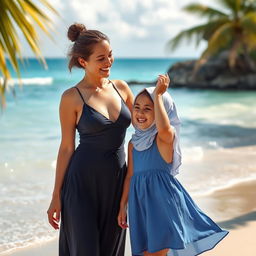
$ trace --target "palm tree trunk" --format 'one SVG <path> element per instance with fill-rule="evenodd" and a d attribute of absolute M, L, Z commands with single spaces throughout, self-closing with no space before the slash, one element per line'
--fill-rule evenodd
<path fill-rule="evenodd" d="M 236 39 L 233 43 L 231 50 L 229 52 L 228 61 L 230 70 L 232 71 L 230 72 L 233 72 L 236 65 L 237 57 L 238 53 L 238 49 L 240 45 L 241 41 L 239 38 L 236 38 Z"/>

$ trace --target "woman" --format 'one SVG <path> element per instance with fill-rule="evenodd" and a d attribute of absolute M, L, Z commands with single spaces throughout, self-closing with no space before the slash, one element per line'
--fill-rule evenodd
<path fill-rule="evenodd" d="M 51 203 L 47 212 L 49 222 L 55 229 L 59 229 L 60 212 L 61 218 L 59 245 L 59 256 L 65 256 L 124 256 L 125 234 L 116 222 L 122 190 L 123 183 L 126 173 L 125 153 L 123 148 L 126 129 L 130 124 L 130 113 L 133 102 L 133 95 L 127 84 L 123 81 L 119 80 L 112 81 L 108 80 L 110 69 L 114 60 L 109 40 L 107 36 L 96 30 L 87 30 L 83 24 L 72 24 L 68 31 L 68 38 L 74 43 L 69 54 L 70 58 L 69 67 L 70 71 L 73 67 L 83 68 L 85 72 L 84 78 L 75 86 L 65 91 L 62 96 L 60 104 L 60 117 L 62 136 L 57 161 L 55 184 Z M 80 136 L 80 143 L 75 150 L 75 132 L 76 128 Z"/>

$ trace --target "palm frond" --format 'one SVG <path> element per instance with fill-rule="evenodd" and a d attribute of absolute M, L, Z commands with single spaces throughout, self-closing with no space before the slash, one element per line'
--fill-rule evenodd
<path fill-rule="evenodd" d="M 249 52 L 254 50 L 255 48 L 256 50 L 256 11 L 254 12 L 250 12 L 241 18 L 240 24 L 243 31 L 243 39 L 245 46 L 248 50 Z"/>
<path fill-rule="evenodd" d="M 256 50 L 256 34 L 254 33 L 247 33 L 249 34 L 245 34 L 243 38 L 243 41 L 247 48 L 249 52 Z"/>
<path fill-rule="evenodd" d="M 3 8 L 1 12 L 0 25 L 1 32 L 0 35 L 1 35 L 0 40 L 1 46 L 3 50 L 4 54 L 5 52 L 9 58 L 12 65 L 16 73 L 17 71 L 18 73 L 18 63 L 16 58 L 16 54 L 21 52 L 20 51 L 20 47 L 19 45 L 17 33 L 8 15 L 7 8 Z M 5 72 L 4 74 L 2 68 L 1 67 L 2 72 L 1 72 L 5 77 Z M 4 4 L 1 6 L 6 7 Z"/>
<path fill-rule="evenodd" d="M 215 31 L 224 24 L 230 22 L 227 18 L 223 18 L 221 19 L 213 20 L 207 23 L 196 26 L 180 32 L 180 33 L 173 38 L 168 41 L 166 46 L 172 50 L 176 49 L 180 43 L 184 40 L 191 41 L 189 40 L 195 39 L 197 47 L 202 39 L 203 39 L 208 41 Z"/>
<path fill-rule="evenodd" d="M 0 45 L 0 65 L 2 74 L 5 74 L 5 76 L 8 80 L 11 76 L 9 70 L 8 70 L 6 61 L 4 55 L 4 51 L 2 47 Z M 0 83 L 1 85 L 1 80 Z"/>
<path fill-rule="evenodd" d="M 31 22 L 28 17 L 32 18 L 35 14 L 35 12 L 34 11 L 26 12 L 25 9 L 11 1 L 6 1 L 7 7 L 10 14 L 12 18 L 18 26 L 19 28 L 22 32 L 26 40 L 30 47 L 37 57 L 45 63 L 43 56 L 41 54 L 39 47 L 38 37 L 37 33 L 35 29 L 31 24 Z M 23 12 L 23 15 L 20 14 Z M 23 5 L 26 6 L 26 4 Z"/>
<path fill-rule="evenodd" d="M 5 101 L 4 95 L 7 84 L 5 83 L 11 76 L 7 66 L 5 56 L 8 57 L 13 68 L 18 77 L 20 76 L 18 57 L 22 62 L 22 56 L 17 28 L 21 31 L 26 41 L 39 61 L 43 63 L 46 67 L 46 63 L 40 49 L 38 35 L 35 26 L 36 25 L 49 37 L 51 37 L 50 30 L 52 30 L 52 22 L 48 15 L 30 0 L 1 0 L 0 30 L 0 70 L 3 77 L 0 81 L 0 98 L 2 105 Z M 57 12 L 47 0 L 38 0 L 42 5 L 55 14 L 59 16 Z"/>
<path fill-rule="evenodd" d="M 216 0 L 218 3 L 226 9 L 231 11 L 233 15 L 233 17 L 238 17 L 238 14 L 239 12 L 242 8 L 242 0 Z"/>
<path fill-rule="evenodd" d="M 242 10 L 243 10 L 245 14 L 251 12 L 255 12 L 256 10 L 256 1 L 254 0 L 243 0 L 242 3 Z"/>
<path fill-rule="evenodd" d="M 245 30 L 252 33 L 256 33 L 256 11 L 254 12 L 250 12 L 243 16 L 240 21 L 241 27 Z"/>
<path fill-rule="evenodd" d="M 206 17 L 210 19 L 215 18 L 227 18 L 228 16 L 227 14 L 221 11 L 216 9 L 202 4 L 193 3 L 184 7 L 183 10 L 192 14 L 196 14 L 200 16 L 201 17 Z"/>
<path fill-rule="evenodd" d="M 234 24 L 231 22 L 223 25 L 219 28 L 217 29 L 208 42 L 208 46 L 206 50 L 202 56 L 203 58 L 207 57 L 206 58 L 210 57 L 214 55 L 220 51 L 220 49 L 223 49 L 228 48 L 234 37 Z"/>
<path fill-rule="evenodd" d="M 229 19 L 225 17 L 226 18 L 221 18 L 214 20 L 211 21 L 207 23 L 207 26 L 205 31 L 203 37 L 204 40 L 208 41 L 217 29 L 225 24 L 230 22 L 230 20 Z"/>
<path fill-rule="evenodd" d="M 188 40 L 190 40 L 195 36 L 199 39 L 196 41 L 200 41 L 204 33 L 206 26 L 206 24 L 202 24 L 180 32 L 180 33 L 173 38 L 167 42 L 167 47 L 168 47 L 172 50 L 176 49 L 179 44 L 184 40 L 190 41 Z"/>

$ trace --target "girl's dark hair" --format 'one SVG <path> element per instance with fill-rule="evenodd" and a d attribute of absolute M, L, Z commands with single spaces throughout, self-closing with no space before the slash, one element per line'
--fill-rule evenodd
<path fill-rule="evenodd" d="M 144 95 L 148 97 L 152 102 L 153 104 L 154 102 L 151 96 L 145 88 L 143 91 L 138 94 L 135 98 L 134 102 L 136 102 L 136 100 L 140 95 Z"/>
<path fill-rule="evenodd" d="M 74 66 L 79 68 L 83 68 L 82 67 L 78 61 L 78 58 L 81 57 L 86 60 L 88 60 L 90 56 L 93 52 L 94 45 L 104 40 L 110 42 L 108 37 L 104 34 L 101 32 L 97 30 L 87 30 L 85 26 L 82 24 L 75 23 L 69 27 L 67 34 L 67 37 L 74 43 L 71 47 L 68 54 L 69 58 L 70 58 L 68 66 L 70 71 L 71 71 Z"/>

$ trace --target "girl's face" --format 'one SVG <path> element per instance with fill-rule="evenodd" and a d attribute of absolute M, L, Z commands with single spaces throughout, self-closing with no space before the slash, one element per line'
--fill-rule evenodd
<path fill-rule="evenodd" d="M 92 53 L 87 61 L 85 61 L 85 65 L 86 73 L 89 74 L 91 73 L 94 77 L 95 76 L 102 78 L 106 78 L 110 76 L 110 71 L 114 58 L 112 54 L 112 50 L 108 41 L 104 40 L 95 45 Z"/>
<path fill-rule="evenodd" d="M 146 95 L 142 94 L 138 96 L 135 101 L 132 112 L 132 121 L 133 125 L 140 129 L 146 129 L 151 126 L 151 125 L 154 121 L 155 118 L 154 113 L 154 105 L 151 99 Z"/>

